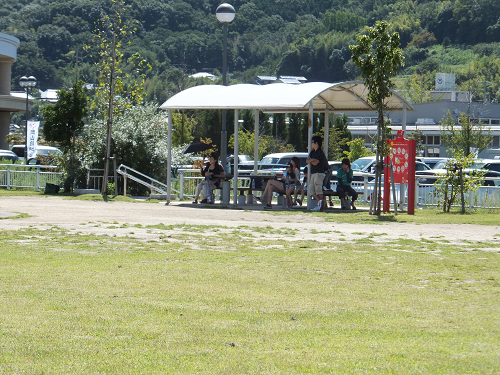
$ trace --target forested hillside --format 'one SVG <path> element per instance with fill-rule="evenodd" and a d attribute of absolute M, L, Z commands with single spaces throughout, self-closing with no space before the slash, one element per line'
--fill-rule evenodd
<path fill-rule="evenodd" d="M 493 100 L 500 100 L 500 1 L 496 0 L 258 0 L 233 0 L 232 4 L 236 10 L 236 18 L 229 26 L 229 50 L 228 63 L 232 81 L 252 82 L 256 75 L 303 75 L 310 81 L 338 82 L 357 78 L 359 72 L 350 60 L 349 44 L 353 44 L 365 25 L 372 26 L 376 20 L 388 20 L 400 34 L 407 64 L 400 74 L 409 78 L 398 80 L 399 85 L 409 85 L 413 75 L 413 84 L 425 88 L 433 88 L 435 71 L 456 73 L 458 89 L 475 89 L 474 98 L 482 99 L 486 82 L 486 95 Z M 222 27 L 215 17 L 215 10 L 221 1 L 209 0 L 125 0 L 124 22 L 137 28 L 124 50 L 125 54 L 140 53 L 152 66 L 146 81 L 147 99 L 161 102 L 171 95 L 189 85 L 188 75 L 198 71 L 219 72 L 222 65 Z M 21 40 L 17 61 L 13 67 L 12 89 L 17 89 L 18 78 L 22 75 L 36 75 L 42 90 L 70 85 L 76 76 L 75 65 L 78 60 L 78 77 L 89 83 L 96 82 L 97 72 L 89 50 L 84 50 L 84 45 L 91 45 L 96 20 L 110 14 L 111 0 L 0 0 L 0 31 L 15 36 Z"/>

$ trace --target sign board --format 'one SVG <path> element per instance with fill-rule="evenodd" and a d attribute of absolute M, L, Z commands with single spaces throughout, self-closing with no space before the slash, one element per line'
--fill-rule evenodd
<path fill-rule="evenodd" d="M 415 188 L 415 174 L 416 152 L 416 141 L 405 139 L 403 130 L 399 130 L 395 139 L 387 141 L 391 148 L 389 156 L 386 157 L 384 163 L 384 196 L 389 197 L 390 193 L 391 175 L 389 167 L 392 163 L 392 170 L 395 184 L 408 184 L 408 214 L 414 214 Z M 383 212 L 390 212 L 390 199 L 384 199 Z"/>
<path fill-rule="evenodd" d="M 37 147 L 38 131 L 40 122 L 36 121 L 28 121 L 27 134 L 27 158 L 28 160 L 34 158 L 36 158 L 37 152 L 36 154 Z"/>
<path fill-rule="evenodd" d="M 389 140 L 388 142 L 391 147 L 389 158 L 389 162 L 392 162 L 392 167 L 394 179 L 394 183 L 403 184 L 408 184 L 408 174 L 410 162 L 410 149 L 409 140 L 405 139 L 398 131 L 398 137 L 393 140 Z"/>

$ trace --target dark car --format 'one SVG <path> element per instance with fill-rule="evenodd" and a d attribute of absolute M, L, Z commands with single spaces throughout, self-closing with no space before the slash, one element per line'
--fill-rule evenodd
<path fill-rule="evenodd" d="M 0 150 L 0 163 L 3 162 L 8 161 L 12 163 L 13 164 L 19 159 L 17 155 L 13 152 L 9 150 Z"/>

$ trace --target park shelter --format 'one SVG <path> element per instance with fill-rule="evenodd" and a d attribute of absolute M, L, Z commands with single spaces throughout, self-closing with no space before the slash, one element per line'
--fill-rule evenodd
<path fill-rule="evenodd" d="M 256 172 L 258 160 L 258 138 L 259 110 L 265 113 L 309 113 L 308 141 L 309 153 L 311 146 L 313 116 L 314 112 L 325 112 L 325 135 L 324 143 L 328 145 L 329 113 L 358 112 L 376 111 L 376 109 L 368 100 L 369 91 L 362 81 L 351 81 L 349 82 L 335 83 L 315 82 L 293 85 L 282 83 L 278 83 L 266 85 L 240 84 L 228 86 L 214 85 L 206 85 L 196 86 L 185 90 L 175 95 L 162 104 L 159 109 L 168 110 L 168 161 L 167 170 L 171 170 L 172 111 L 187 109 L 231 109 L 235 111 L 234 120 L 235 137 L 234 156 L 235 163 L 234 170 L 235 182 L 238 177 L 238 130 L 239 110 L 244 109 L 254 110 L 255 129 L 254 167 Z M 393 92 L 385 101 L 386 111 L 392 112 L 401 111 L 405 114 L 407 110 L 413 111 L 411 105 L 397 93 Z M 169 172 L 167 181 L 168 189 L 168 203 L 170 202 L 171 182 L 171 176 Z M 237 202 L 237 184 L 234 184 L 234 202 Z"/>

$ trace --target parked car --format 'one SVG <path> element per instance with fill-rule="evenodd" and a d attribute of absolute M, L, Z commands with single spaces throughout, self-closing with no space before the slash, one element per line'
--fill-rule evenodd
<path fill-rule="evenodd" d="M 252 158 L 250 156 L 246 155 L 238 155 L 238 173 L 241 174 L 249 174 L 253 171 L 254 167 L 254 162 Z M 231 168 L 230 169 L 230 173 L 234 175 L 234 155 L 228 155 L 226 165 L 229 164 Z"/>
<path fill-rule="evenodd" d="M 439 163 L 444 161 L 445 163 L 448 158 L 440 157 L 416 157 L 416 160 L 420 161 L 426 164 L 432 169 Z"/>
<path fill-rule="evenodd" d="M 432 171 L 432 169 L 426 164 L 422 162 L 418 161 L 416 161 L 415 164 L 415 174 L 418 176 L 429 171 Z M 367 180 L 371 181 L 375 178 L 370 178 Z"/>
<path fill-rule="evenodd" d="M 486 186 L 500 186 L 500 180 L 497 179 L 500 178 L 500 160 L 490 159 L 485 159 L 483 160 L 479 160 L 474 163 L 474 165 L 469 168 L 463 170 L 463 174 L 470 174 L 477 173 L 477 170 L 481 170 L 485 172 L 484 176 L 483 185 Z M 446 161 L 442 161 L 437 164 L 431 171 L 423 172 L 422 175 L 433 176 L 426 179 L 420 181 L 421 183 L 426 184 L 434 184 L 440 176 L 445 175 L 447 171 L 446 166 Z"/>
<path fill-rule="evenodd" d="M 301 164 L 301 170 L 306 164 L 306 160 L 308 156 L 308 153 L 302 152 L 298 152 L 294 153 L 276 153 L 267 155 L 259 162 L 258 171 L 259 174 L 270 174 L 283 175 L 284 172 L 292 157 L 299 157 Z"/>
<path fill-rule="evenodd" d="M 51 154 L 56 154 L 60 155 L 63 153 L 56 147 L 41 145 L 37 146 L 36 152 L 37 156 L 42 155 L 40 156 L 50 157 Z M 12 152 L 14 152 L 20 159 L 24 160 L 24 155 L 25 145 L 14 145 L 12 148 Z M 35 157 L 36 158 L 31 158 L 28 162 L 28 164 L 37 164 L 37 158 Z"/>
<path fill-rule="evenodd" d="M 351 167 L 353 171 L 356 171 L 369 173 L 371 169 L 375 164 L 375 156 L 366 156 L 368 157 L 363 157 L 351 162 Z"/>
<path fill-rule="evenodd" d="M 0 162 L 8 160 L 9 161 L 13 164 L 19 159 L 17 155 L 13 152 L 9 150 L 0 150 Z"/>

